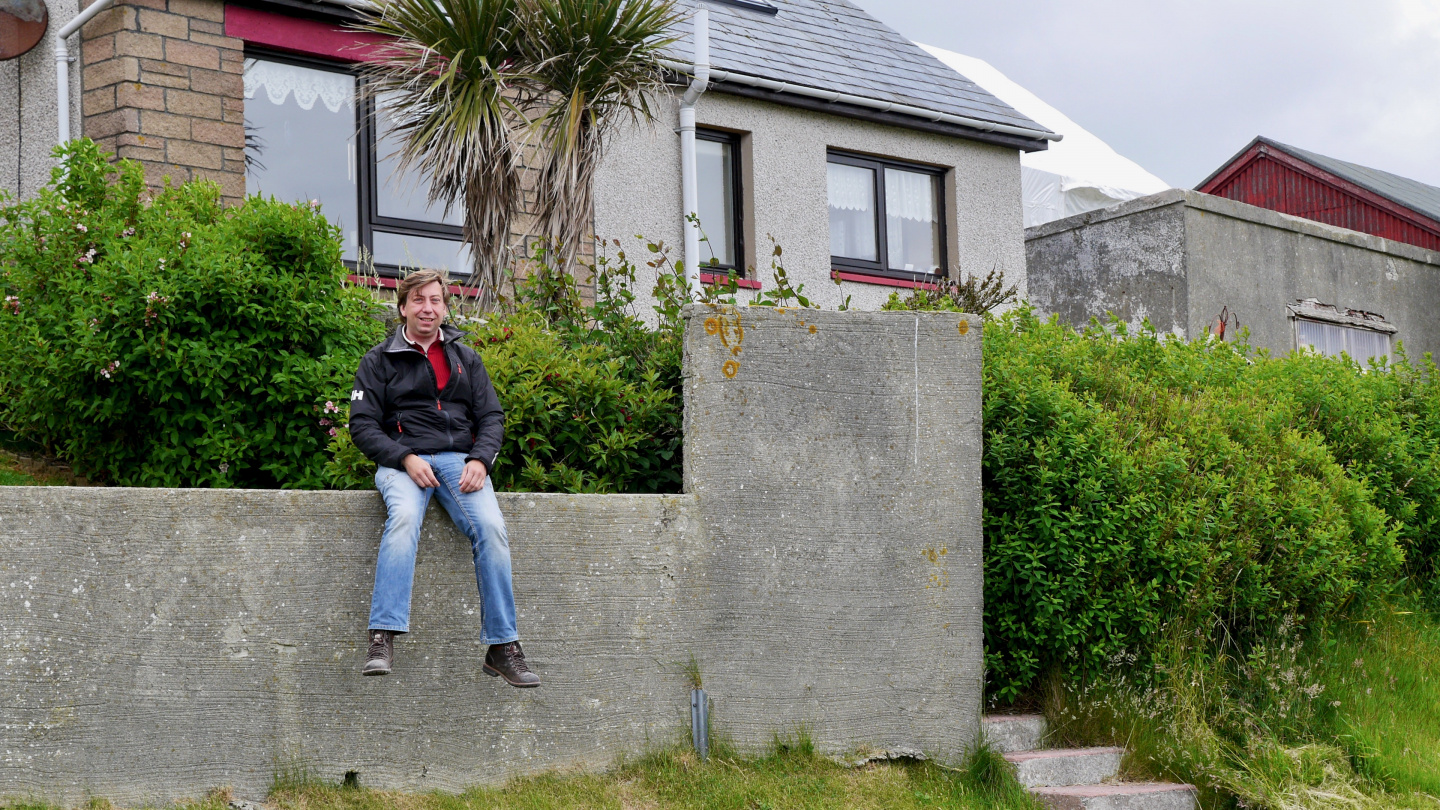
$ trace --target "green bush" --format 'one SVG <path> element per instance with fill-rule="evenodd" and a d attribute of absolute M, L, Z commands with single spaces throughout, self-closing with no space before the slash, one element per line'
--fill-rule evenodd
<path fill-rule="evenodd" d="M 610 493 L 664 493 L 680 491 L 682 462 L 681 321 L 678 311 L 685 280 L 665 258 L 663 246 L 650 245 L 661 281 L 656 291 L 658 326 L 649 326 L 634 309 L 635 267 L 622 250 L 613 259 L 602 254 L 589 268 L 595 291 L 593 302 L 587 303 L 574 276 L 551 266 L 550 255 L 542 245 L 532 257 L 529 276 L 517 280 L 511 310 L 464 322 L 470 341 L 482 357 L 505 413 L 505 441 L 493 474 L 497 489 L 517 491 Z M 341 430 L 330 446 L 335 460 L 327 468 L 328 483 L 335 488 L 371 488 L 375 466 L 353 446 L 347 431 Z"/>
<path fill-rule="evenodd" d="M 141 168 L 130 161 L 112 165 L 92 142 L 81 140 L 64 148 L 50 185 L 29 202 L 0 201 L 0 289 L 6 306 L 0 314 L 0 423 L 70 462 L 80 474 L 117 484 L 141 486 L 320 487 L 332 426 L 322 404 L 348 390 L 357 362 L 384 334 L 365 292 L 345 288 L 337 234 L 316 209 L 255 198 L 229 210 L 221 208 L 218 186 L 199 182 L 162 190 L 147 202 Z"/>
<path fill-rule="evenodd" d="M 1012 700 L 1053 670 L 1072 676 L 1101 671 L 1118 659 L 1135 658 L 1144 666 L 1162 633 L 1186 632 L 1240 645 L 1269 631 L 1288 614 L 1321 621 L 1359 610 L 1400 587 L 1406 570 L 1428 574 L 1434 564 L 1433 516 L 1437 514 L 1434 368 L 1418 371 L 1403 361 L 1389 373 L 1366 373 L 1354 364 L 1302 354 L 1276 359 L 1225 342 L 1168 340 L 1148 331 L 1133 335 L 1118 323 L 1079 332 L 1021 309 L 985 325 L 984 494 L 987 668 L 992 699 Z"/>

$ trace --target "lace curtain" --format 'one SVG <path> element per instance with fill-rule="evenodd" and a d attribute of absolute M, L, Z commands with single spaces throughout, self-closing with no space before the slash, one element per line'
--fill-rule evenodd
<path fill-rule="evenodd" d="M 262 88 L 270 104 L 281 105 L 293 94 L 296 104 L 303 110 L 312 110 L 318 99 L 331 113 L 338 113 L 343 105 L 354 111 L 355 81 L 350 75 L 255 59 L 245 59 L 243 79 L 245 99 L 253 99 Z"/>
<path fill-rule="evenodd" d="M 874 174 L 872 170 L 860 167 L 834 163 L 827 163 L 828 191 L 828 203 L 830 208 L 853 211 L 874 211 Z"/>
<path fill-rule="evenodd" d="M 931 223 L 937 220 L 934 179 L 931 175 L 886 168 L 885 173 L 885 199 L 887 216 L 923 223 Z M 829 162 L 827 169 L 829 207 L 837 210 L 870 212 L 874 210 L 874 172 L 866 168 Z"/>
<path fill-rule="evenodd" d="M 885 172 L 886 210 L 887 217 L 905 219 L 922 223 L 930 223 L 936 220 L 936 203 L 934 189 L 934 178 L 930 175 L 887 168 Z"/>

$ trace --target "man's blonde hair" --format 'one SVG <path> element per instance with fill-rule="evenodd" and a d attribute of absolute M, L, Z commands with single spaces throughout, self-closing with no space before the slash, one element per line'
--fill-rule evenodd
<path fill-rule="evenodd" d="M 402 307 L 407 302 L 409 294 L 413 291 L 421 288 L 433 282 L 441 283 L 442 294 L 448 294 L 448 280 L 442 272 L 428 269 L 415 270 L 400 280 L 397 286 L 397 307 Z"/>

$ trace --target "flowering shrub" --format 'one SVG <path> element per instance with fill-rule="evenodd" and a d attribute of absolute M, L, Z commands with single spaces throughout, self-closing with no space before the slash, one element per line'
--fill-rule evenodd
<path fill-rule="evenodd" d="M 335 415 L 321 404 L 347 390 L 362 353 L 383 337 L 384 325 L 368 316 L 372 305 L 365 293 L 342 287 L 346 275 L 334 230 L 316 209 L 254 198 L 229 211 L 221 208 L 218 187 L 203 182 L 165 189 L 147 201 L 140 166 L 127 162 L 111 165 L 92 142 L 81 140 L 63 148 L 50 185 L 30 202 L 0 201 L 0 418 L 5 428 L 67 460 L 83 475 L 117 484 L 147 486 L 320 487 Z"/>

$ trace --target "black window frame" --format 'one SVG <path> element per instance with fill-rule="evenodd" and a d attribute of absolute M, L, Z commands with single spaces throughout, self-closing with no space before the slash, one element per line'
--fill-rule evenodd
<path fill-rule="evenodd" d="M 460 226 L 381 216 L 378 211 L 378 144 L 376 140 L 378 129 L 374 115 L 375 101 L 372 94 L 365 92 L 366 80 L 355 64 L 246 45 L 244 58 L 254 58 L 350 75 L 356 79 L 355 126 L 356 217 L 359 249 L 370 256 L 375 274 L 385 278 L 400 278 L 403 272 L 400 265 L 374 262 L 373 235 L 377 232 L 461 242 L 464 229 Z M 452 278 L 462 279 L 469 276 L 471 267 L 451 267 Z M 358 270 L 359 262 L 347 259 L 343 262 L 352 270 Z"/>
<path fill-rule="evenodd" d="M 744 234 L 744 210 L 741 134 L 719 130 L 697 127 L 695 133 L 696 139 L 727 144 L 731 147 L 732 171 L 733 229 L 729 235 L 734 248 L 735 264 L 731 265 L 706 263 L 701 266 L 700 272 L 710 272 L 716 269 L 743 279 L 746 275 L 746 258 Z"/>
<path fill-rule="evenodd" d="M 856 166 L 873 170 L 876 208 L 877 261 L 872 262 L 854 258 L 830 255 L 832 270 L 916 282 L 922 282 L 948 278 L 948 259 L 949 241 L 945 187 L 947 169 L 929 165 L 829 149 L 827 153 L 827 163 Z M 888 237 L 884 169 L 889 168 L 930 175 L 936 181 L 933 185 L 939 228 L 939 266 L 936 272 L 926 272 L 895 270 L 888 267 Z"/>

